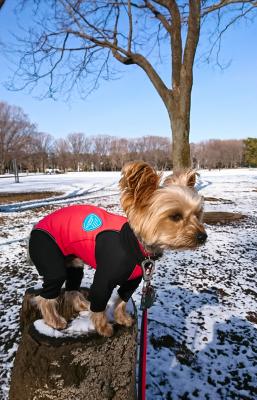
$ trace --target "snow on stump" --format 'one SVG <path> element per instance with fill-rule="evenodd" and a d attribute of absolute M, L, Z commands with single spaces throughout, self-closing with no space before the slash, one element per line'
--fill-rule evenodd
<path fill-rule="evenodd" d="M 135 376 L 137 339 L 137 327 L 136 322 L 130 329 L 114 324 L 114 335 L 110 338 L 103 338 L 93 331 L 92 323 L 89 318 L 89 312 L 82 312 L 69 325 L 67 329 L 60 331 L 54 330 L 46 325 L 41 318 L 32 299 L 37 294 L 37 290 L 29 289 L 25 295 L 21 312 L 21 320 L 22 338 L 16 356 L 12 373 L 9 400 L 48 400 L 52 399 L 67 400 L 132 400 L 136 399 L 136 380 Z M 115 300 L 112 296 L 107 310 L 108 318 L 112 321 L 112 306 Z M 136 312 L 134 304 L 130 300 L 127 311 L 136 318 Z M 85 295 L 87 289 L 83 289 Z"/>

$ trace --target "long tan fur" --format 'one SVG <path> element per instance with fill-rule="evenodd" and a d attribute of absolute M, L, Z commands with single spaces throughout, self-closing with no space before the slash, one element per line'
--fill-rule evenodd
<path fill-rule="evenodd" d="M 88 311 L 90 307 L 90 303 L 84 298 L 83 294 L 78 291 L 66 291 L 64 295 L 62 307 L 62 315 L 64 316 L 66 320 L 70 320 L 75 315 L 82 311 Z"/>
<path fill-rule="evenodd" d="M 167 186 L 172 184 L 180 186 L 185 186 L 189 187 L 194 188 L 194 187 L 196 183 L 197 172 L 194 170 L 187 169 L 189 170 L 183 170 L 175 173 L 165 178 L 164 182 L 164 186 Z"/>
<path fill-rule="evenodd" d="M 146 249 L 152 252 L 160 252 L 165 249 L 179 249 L 194 248 L 201 244 L 198 238 L 200 234 L 205 235 L 205 230 L 202 223 L 203 207 L 203 201 L 201 196 L 193 189 L 196 181 L 196 172 L 193 170 L 189 170 L 178 173 L 167 178 L 162 187 L 159 186 L 160 180 L 160 176 L 154 169 L 144 162 L 135 162 L 127 165 L 123 168 L 120 184 L 121 190 L 121 203 L 126 214 L 131 227 L 139 239 L 144 245 Z"/>
<path fill-rule="evenodd" d="M 97 332 L 102 336 L 108 337 L 112 336 L 113 332 L 113 328 L 111 324 L 108 321 L 105 312 L 92 312 L 91 317 L 91 319 Z"/>
<path fill-rule="evenodd" d="M 161 175 L 156 172 L 150 165 L 144 162 L 141 161 L 137 162 L 132 162 L 125 165 L 121 172 L 122 176 L 119 183 L 121 191 L 121 203 L 125 213 L 131 206 L 136 205 L 136 207 L 141 207 L 146 206 L 149 202 L 149 200 L 154 192 L 158 188 L 160 181 Z"/>
<path fill-rule="evenodd" d="M 114 311 L 114 318 L 117 323 L 128 327 L 132 326 L 133 322 L 134 322 L 132 317 L 126 312 L 126 307 L 127 303 L 125 302 L 120 298 L 118 298 L 115 304 Z"/>
<path fill-rule="evenodd" d="M 63 329 L 67 326 L 67 322 L 64 318 L 60 316 L 57 310 L 57 299 L 46 299 L 40 296 L 35 296 L 35 300 L 39 309 L 40 310 L 45 323 L 51 327 L 55 328 L 56 329 Z"/>

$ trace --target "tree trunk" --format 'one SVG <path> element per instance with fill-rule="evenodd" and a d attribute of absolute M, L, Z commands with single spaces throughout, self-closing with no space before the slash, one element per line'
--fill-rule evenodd
<path fill-rule="evenodd" d="M 171 120 L 172 136 L 172 153 L 173 171 L 177 171 L 185 169 L 191 166 L 190 150 L 189 137 L 189 122 L 186 117 L 182 117 L 175 112 L 174 112 Z"/>
<path fill-rule="evenodd" d="M 135 392 L 136 382 L 135 378 L 137 335 L 137 327 L 135 323 L 130 329 L 115 325 L 114 334 L 111 338 L 104 338 L 93 332 L 83 335 L 71 337 L 67 336 L 59 338 L 46 336 L 38 332 L 32 322 L 39 318 L 38 312 L 31 300 L 36 294 L 35 290 L 31 289 L 26 292 L 22 307 L 21 318 L 22 338 L 16 356 L 12 375 L 9 400 L 58 400 L 136 400 Z"/>
<path fill-rule="evenodd" d="M 5 173 L 5 164 L 4 151 L 1 156 L 0 165 L 0 173 L 3 174 Z"/>
<path fill-rule="evenodd" d="M 189 168 L 191 167 L 190 145 L 189 143 L 190 121 L 190 106 L 191 104 L 190 99 L 192 87 L 188 82 L 185 82 L 183 86 L 175 91 L 170 101 L 166 105 L 167 110 L 169 115 L 171 128 L 172 132 L 172 158 L 173 170 L 174 172 Z M 186 92 L 190 92 L 190 95 L 185 95 Z"/>

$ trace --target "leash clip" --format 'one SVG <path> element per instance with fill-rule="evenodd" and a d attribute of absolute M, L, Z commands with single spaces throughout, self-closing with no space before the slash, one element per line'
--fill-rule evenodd
<path fill-rule="evenodd" d="M 153 260 L 150 257 L 142 261 L 141 266 L 143 274 L 143 280 L 144 280 L 142 292 L 140 308 L 141 310 L 145 310 L 151 307 L 153 304 L 156 298 L 155 290 L 154 289 L 151 285 L 151 281 L 155 268 L 155 261 Z"/>
<path fill-rule="evenodd" d="M 149 284 L 151 280 L 155 269 L 155 261 L 150 258 L 149 258 L 142 261 L 141 266 L 143 273 L 143 278 L 144 282 L 149 282 Z"/>

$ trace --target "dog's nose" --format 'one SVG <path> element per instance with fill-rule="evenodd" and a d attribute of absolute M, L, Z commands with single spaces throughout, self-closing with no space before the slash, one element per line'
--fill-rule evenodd
<path fill-rule="evenodd" d="M 198 232 L 196 235 L 196 239 L 198 243 L 202 244 L 206 241 L 207 237 L 207 234 L 204 232 Z"/>

